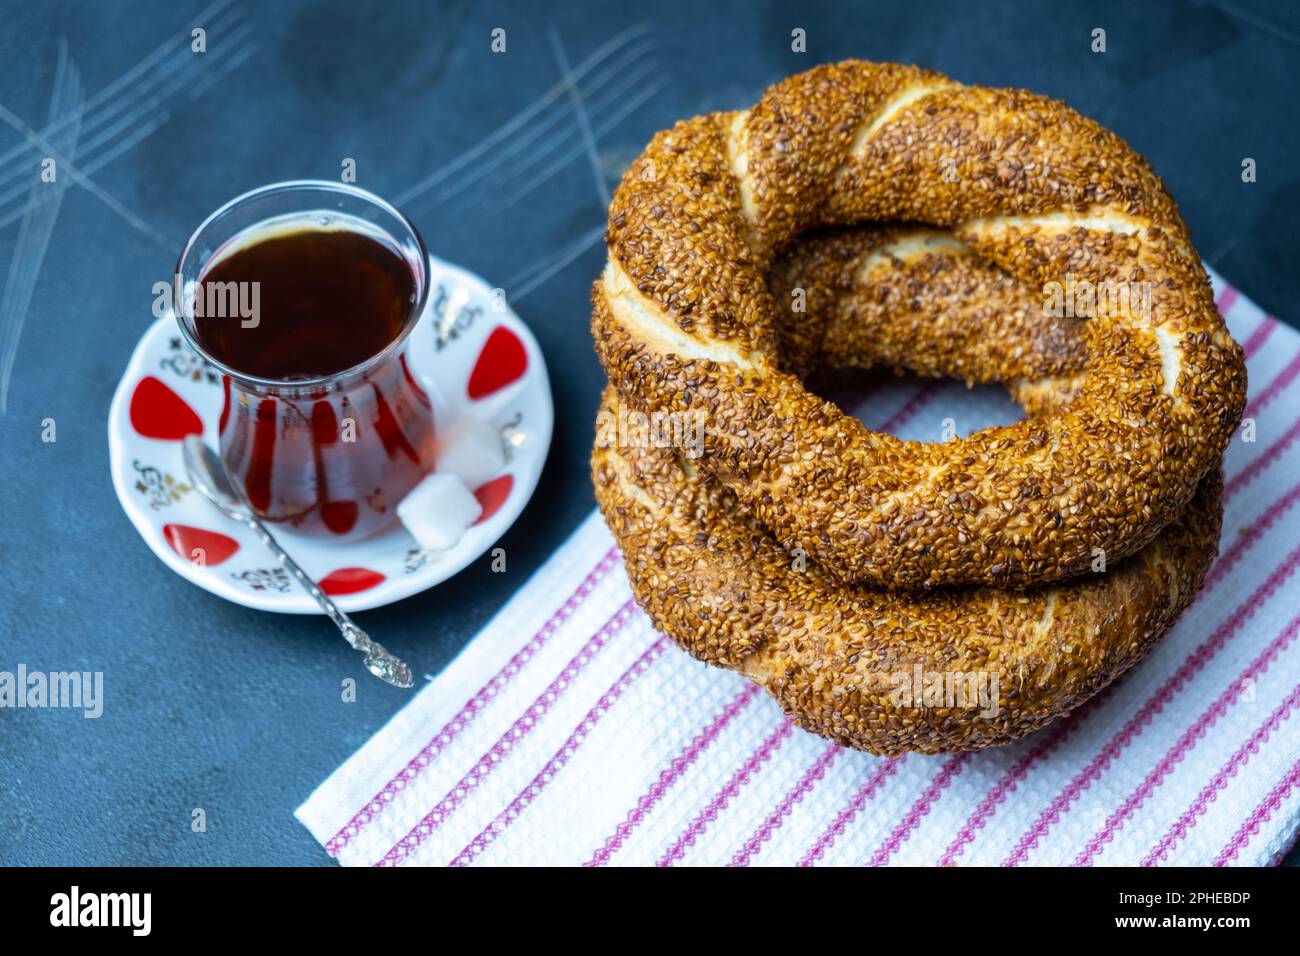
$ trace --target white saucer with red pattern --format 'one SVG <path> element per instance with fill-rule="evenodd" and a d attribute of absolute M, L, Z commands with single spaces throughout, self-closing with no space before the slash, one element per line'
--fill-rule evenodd
<path fill-rule="evenodd" d="M 357 542 L 339 542 L 278 527 L 272 529 L 280 543 L 346 612 L 381 607 L 439 584 L 485 554 L 518 517 L 537 485 L 553 434 L 553 403 L 542 353 L 530 331 L 482 279 L 464 269 L 431 257 L 429 305 L 409 337 L 410 367 L 431 398 L 437 427 L 444 428 L 469 411 L 502 430 L 508 457 L 502 473 L 474 491 L 484 513 L 453 548 L 438 552 L 424 551 L 399 522 Z M 170 569 L 212 593 L 245 606 L 284 613 L 320 613 L 316 605 L 247 528 L 227 518 L 190 486 L 182 460 L 181 441 L 188 433 L 201 433 L 214 448 L 223 400 L 221 377 L 183 339 L 170 313 L 152 324 L 137 346 L 111 403 L 108 426 L 112 480 L 121 505 L 147 544 Z"/>

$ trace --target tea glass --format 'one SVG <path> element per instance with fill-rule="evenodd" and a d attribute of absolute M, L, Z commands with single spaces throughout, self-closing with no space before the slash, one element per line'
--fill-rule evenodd
<path fill-rule="evenodd" d="M 408 362 L 407 339 L 426 307 L 429 290 L 429 257 L 419 231 L 401 212 L 378 196 L 348 184 L 306 180 L 271 184 L 238 196 L 210 214 L 187 241 L 175 270 L 174 307 L 182 334 L 199 355 L 221 373 L 225 400 L 218 425 L 220 457 L 250 506 L 262 519 L 305 532 L 355 541 L 391 523 L 397 503 L 434 467 L 435 439 L 432 405 Z M 381 350 L 337 374 L 281 380 L 262 378 L 231 367 L 205 349 L 196 330 L 195 304 L 205 272 L 231 249 L 255 239 L 260 231 L 293 227 L 300 220 L 305 228 L 359 230 L 386 243 L 409 265 L 415 282 L 409 312 L 396 335 Z"/>

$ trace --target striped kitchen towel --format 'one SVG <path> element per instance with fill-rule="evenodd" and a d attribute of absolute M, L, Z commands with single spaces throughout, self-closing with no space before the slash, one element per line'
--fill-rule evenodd
<path fill-rule="evenodd" d="M 1006 748 L 946 757 L 880 758 L 840 748 L 791 726 L 774 702 L 739 676 L 699 664 L 657 633 L 633 601 L 609 532 L 594 513 L 451 664 L 309 797 L 296 813 L 330 854 L 347 865 L 586 864 L 1262 865 L 1276 862 L 1293 843 L 1300 823 L 1300 388 L 1300 335 L 1272 319 L 1216 277 L 1217 302 L 1248 356 L 1251 387 L 1246 423 L 1226 455 L 1226 515 L 1219 557 L 1196 603 L 1143 663 L 1067 719 Z M 1019 416 L 1000 390 L 891 381 L 855 402 L 863 421 L 905 437 L 935 439 L 951 418 L 961 434 Z"/>

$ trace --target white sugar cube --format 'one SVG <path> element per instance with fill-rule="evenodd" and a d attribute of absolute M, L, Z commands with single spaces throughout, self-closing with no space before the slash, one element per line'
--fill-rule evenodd
<path fill-rule="evenodd" d="M 447 473 L 434 473 L 427 476 L 406 495 L 396 508 L 397 515 L 406 528 L 425 549 L 446 550 L 456 545 L 469 527 L 479 518 L 483 507 L 458 476 Z"/>
<path fill-rule="evenodd" d="M 501 472 L 506 462 L 499 431 L 489 423 L 471 413 L 461 416 L 449 429 L 439 434 L 436 464 L 438 472 L 454 474 L 462 480 L 469 489 L 476 489 Z"/>

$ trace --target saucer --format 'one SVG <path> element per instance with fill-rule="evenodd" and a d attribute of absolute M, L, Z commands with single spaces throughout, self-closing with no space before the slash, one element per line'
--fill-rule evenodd
<path fill-rule="evenodd" d="M 553 433 L 553 403 L 542 353 L 529 329 L 482 278 L 431 256 L 429 304 L 407 341 L 408 364 L 432 400 L 436 429 L 445 429 L 469 411 L 501 430 L 508 459 L 502 473 L 474 490 L 484 512 L 453 549 L 425 551 L 398 521 L 357 542 L 339 542 L 279 525 L 270 526 L 280 543 L 346 612 L 359 611 L 389 604 L 439 584 L 485 554 L 518 517 L 537 485 Z M 223 516 L 190 485 L 182 460 L 181 439 L 197 431 L 215 448 L 223 399 L 222 376 L 186 344 L 170 312 L 151 325 L 135 349 L 109 410 L 108 433 L 113 486 L 125 512 L 150 548 L 171 570 L 214 594 L 248 607 L 285 613 L 321 613 L 313 600 L 298 586 L 248 528 Z"/>

